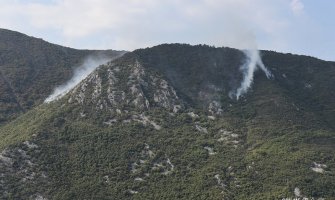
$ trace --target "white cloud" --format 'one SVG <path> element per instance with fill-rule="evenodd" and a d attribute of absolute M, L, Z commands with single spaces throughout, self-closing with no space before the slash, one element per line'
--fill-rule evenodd
<path fill-rule="evenodd" d="M 261 48 L 287 51 L 299 49 L 299 46 L 291 47 L 305 42 L 305 31 L 314 27 L 304 27 L 306 23 L 301 20 L 309 18 L 304 10 L 304 5 L 301 0 L 181 0 L 68 0 L 0 0 L 0 25 L 4 28 L 8 28 L 29 34 L 56 43 L 77 48 L 109 48 L 130 50 L 165 43 L 173 43 L 177 42 L 195 44 L 206 44 L 220 46 L 228 46 L 240 48 L 249 48 L 257 45 Z M 303 13 L 303 17 L 294 17 Z M 305 51 L 305 47 L 300 51 Z"/>
<path fill-rule="evenodd" d="M 290 6 L 292 11 L 293 11 L 294 14 L 299 15 L 303 13 L 304 11 L 304 4 L 300 1 L 302 0 L 291 0 Z"/>
<path fill-rule="evenodd" d="M 29 1 L 25 3 L 18 1 L 0 0 L 0 22 L 7 27 L 22 30 L 22 27 L 43 31 L 52 30 L 59 33 L 63 40 L 70 45 L 76 41 L 95 36 L 107 38 L 111 48 L 132 49 L 167 42 L 205 43 L 238 47 L 247 47 L 256 43 L 256 35 L 260 32 L 267 34 L 276 33 L 284 23 L 277 18 L 274 8 L 278 3 L 270 3 L 266 0 L 186 0 L 182 1 L 174 0 L 167 1 L 145 0 L 55 0 L 44 4 L 39 1 Z"/>

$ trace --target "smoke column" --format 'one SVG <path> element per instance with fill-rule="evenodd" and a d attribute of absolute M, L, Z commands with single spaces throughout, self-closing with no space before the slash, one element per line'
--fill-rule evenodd
<path fill-rule="evenodd" d="M 241 72 L 243 73 L 243 77 L 242 81 L 239 86 L 233 88 L 229 93 L 230 98 L 239 100 L 241 96 L 245 95 L 253 84 L 254 74 L 257 69 L 261 69 L 265 74 L 267 78 L 271 78 L 272 76 L 271 72 L 267 69 L 263 63 L 258 49 L 257 40 L 254 29 L 252 24 L 250 24 L 248 18 L 246 18 L 244 14 L 238 12 L 236 13 L 234 9 L 225 13 L 227 16 L 223 22 L 226 31 L 222 37 L 222 44 L 224 45 L 233 47 L 239 49 L 244 49 L 243 52 L 246 58 L 244 62 L 240 67 Z"/>
<path fill-rule="evenodd" d="M 97 56 L 95 57 L 89 56 L 91 57 L 86 58 L 83 64 L 76 69 L 72 78 L 67 82 L 55 88 L 53 92 L 50 96 L 46 98 L 44 102 L 47 103 L 54 101 L 59 99 L 65 95 L 73 88 L 84 79 L 99 66 L 106 63 L 112 59 L 110 58 L 105 57 L 101 56 Z"/>
<path fill-rule="evenodd" d="M 251 86 L 253 82 L 254 76 L 255 71 L 259 68 L 264 72 L 267 78 L 271 78 L 272 76 L 271 72 L 266 68 L 261 59 L 259 51 L 256 49 L 249 49 L 244 51 L 244 55 L 245 54 L 247 58 L 246 63 L 241 66 L 241 70 L 243 73 L 243 79 L 239 88 L 233 93 L 238 101 L 240 97 L 246 93 Z"/>

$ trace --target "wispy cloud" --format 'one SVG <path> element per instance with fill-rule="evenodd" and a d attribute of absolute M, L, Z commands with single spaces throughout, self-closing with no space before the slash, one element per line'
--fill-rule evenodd
<path fill-rule="evenodd" d="M 174 0 L 168 1 L 142 0 L 57 0 L 47 3 L 42 3 L 38 1 L 29 1 L 25 3 L 18 1 L 0 0 L 2 5 L 0 11 L 1 23 L 6 24 L 12 27 L 29 26 L 41 30 L 53 30 L 60 33 L 61 37 L 68 42 L 105 33 L 103 37 L 108 40 L 111 46 L 121 49 L 132 49 L 156 44 L 164 42 L 174 42 L 207 43 L 211 44 L 235 46 L 240 47 L 244 42 L 235 35 L 236 31 L 229 31 L 233 29 L 247 28 L 255 35 L 257 31 L 269 33 L 274 31 L 282 24 L 273 11 L 273 5 L 264 0 L 245 1 L 239 0 L 203 0 L 193 1 L 189 0 L 181 1 Z M 236 19 L 238 23 L 231 22 Z M 20 20 L 25 21 L 25 23 L 20 22 Z"/>
<path fill-rule="evenodd" d="M 299 15 L 303 13 L 304 11 L 304 5 L 301 0 L 291 0 L 290 6 L 292 11 L 293 11 L 294 14 Z"/>
<path fill-rule="evenodd" d="M 129 50 L 165 43 L 181 42 L 195 44 L 204 43 L 219 46 L 228 46 L 242 48 L 250 46 L 250 41 L 256 41 L 261 48 L 274 49 L 281 51 L 287 51 L 300 49 L 292 46 L 305 42 L 304 34 L 311 24 L 301 22 L 295 17 L 303 13 L 304 17 L 308 14 L 302 0 L 185 0 L 172 0 L 166 1 L 148 0 L 36 0 L 0 0 L 0 26 L 20 31 L 57 43 L 78 48 L 109 48 Z M 291 34 L 300 35 L 292 38 Z M 300 51 L 307 51 L 305 47 Z M 301 26 L 305 23 L 306 27 Z"/>

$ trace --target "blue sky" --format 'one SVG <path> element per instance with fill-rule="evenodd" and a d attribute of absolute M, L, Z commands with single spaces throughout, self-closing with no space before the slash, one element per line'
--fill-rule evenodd
<path fill-rule="evenodd" d="M 117 49 L 130 50 L 147 47 L 163 43 L 174 43 L 207 44 L 217 46 L 227 46 L 239 48 L 255 48 L 309 55 L 323 59 L 335 61 L 335 0 L 329 0 L 197 0 L 65 0 L 0 0 L 0 27 L 18 31 L 33 36 L 41 38 L 50 42 L 81 49 Z"/>

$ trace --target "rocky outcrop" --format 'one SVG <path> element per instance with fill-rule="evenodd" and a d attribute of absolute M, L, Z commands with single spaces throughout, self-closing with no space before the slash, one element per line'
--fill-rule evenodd
<path fill-rule="evenodd" d="M 37 154 L 40 150 L 39 146 L 29 141 L 26 141 L 16 147 L 4 149 L 0 154 L 0 199 L 11 199 L 11 194 L 13 187 L 17 187 L 17 185 L 25 186 L 29 187 L 38 183 L 42 182 L 46 184 L 48 183 L 48 177 L 46 172 L 40 169 L 32 154 Z M 30 195 L 31 199 L 46 199 L 44 198 L 36 198 L 39 197 L 43 197 L 36 190 L 34 195 Z M 15 174 L 15 176 L 12 175 Z"/>
<path fill-rule="evenodd" d="M 127 65 L 121 62 L 111 62 L 106 65 L 101 67 L 95 71 L 73 89 L 68 97 L 68 103 L 75 104 L 85 105 L 89 107 L 93 107 L 97 110 L 110 112 L 112 114 L 117 114 L 128 113 L 129 110 L 134 111 L 143 112 L 153 108 L 163 108 L 171 112 L 177 112 L 184 108 L 184 104 L 173 87 L 161 76 L 151 71 L 145 69 L 141 63 L 137 60 L 133 60 L 135 61 Z"/>

